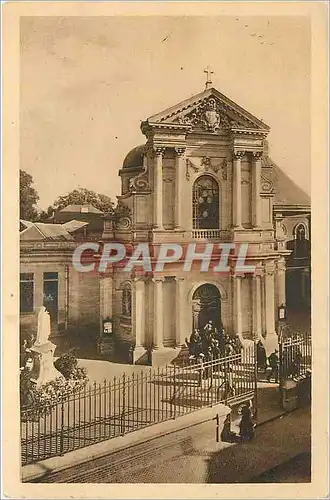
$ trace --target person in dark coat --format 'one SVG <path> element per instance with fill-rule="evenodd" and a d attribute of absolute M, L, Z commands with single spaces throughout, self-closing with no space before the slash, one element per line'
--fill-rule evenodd
<path fill-rule="evenodd" d="M 252 440 L 254 436 L 255 432 L 255 428 L 252 417 L 252 413 L 249 404 L 244 404 L 241 410 L 241 416 L 242 414 L 241 420 L 239 425 L 240 433 L 240 437 L 241 441 L 243 441 Z"/>
<path fill-rule="evenodd" d="M 257 361 L 258 369 L 265 371 L 267 370 L 267 358 L 266 351 L 261 341 L 259 340 L 257 344 Z"/>
<path fill-rule="evenodd" d="M 198 357 L 201 351 L 201 338 L 199 333 L 197 329 L 195 329 L 191 335 L 188 343 L 187 339 L 186 341 L 187 345 L 188 345 L 189 351 L 190 356 L 194 357 Z"/>
<path fill-rule="evenodd" d="M 275 383 L 278 383 L 279 371 L 279 358 L 278 351 L 276 348 L 275 350 L 269 357 L 269 363 L 271 368 L 271 372 L 270 373 L 267 377 L 268 382 L 270 382 L 271 378 L 275 378 Z"/>
<path fill-rule="evenodd" d="M 231 417 L 229 413 L 226 417 L 220 437 L 222 442 L 228 442 L 230 443 L 235 442 L 239 439 L 238 438 L 237 434 L 231 430 Z"/>

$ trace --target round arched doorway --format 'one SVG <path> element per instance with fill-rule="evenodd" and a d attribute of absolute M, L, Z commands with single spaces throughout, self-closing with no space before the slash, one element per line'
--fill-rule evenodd
<path fill-rule="evenodd" d="M 219 290 L 215 285 L 207 283 L 198 287 L 195 291 L 192 298 L 193 300 L 193 329 L 198 328 L 202 329 L 208 321 L 212 320 L 214 325 L 218 328 L 222 327 L 221 314 L 221 299 Z"/>

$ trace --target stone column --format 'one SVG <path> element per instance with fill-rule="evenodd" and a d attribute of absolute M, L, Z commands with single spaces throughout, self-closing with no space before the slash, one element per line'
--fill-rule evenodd
<path fill-rule="evenodd" d="M 261 200 L 260 196 L 261 174 L 261 160 L 262 152 L 253 152 L 253 166 L 252 170 L 253 180 L 253 198 L 254 196 L 253 203 L 254 204 L 253 211 L 253 223 L 255 227 L 261 227 Z"/>
<path fill-rule="evenodd" d="M 241 284 L 242 276 L 235 275 L 233 276 L 234 286 L 234 317 L 236 321 L 235 322 L 235 333 L 239 335 L 242 335 L 242 312 L 241 289 Z"/>
<path fill-rule="evenodd" d="M 182 192 L 184 168 L 184 160 L 185 148 L 179 148 L 174 148 L 176 161 L 175 162 L 175 176 L 176 174 L 175 181 L 175 206 L 174 204 L 175 212 L 175 229 L 182 229 Z"/>
<path fill-rule="evenodd" d="M 260 275 L 254 275 L 253 278 L 253 290 L 254 306 L 254 310 L 253 317 L 254 323 L 253 327 L 254 339 L 260 339 L 262 335 L 262 327 L 261 304 L 261 279 Z"/>
<path fill-rule="evenodd" d="M 286 275 L 285 271 L 286 267 L 285 264 L 285 260 L 284 258 L 280 258 L 278 262 L 278 293 L 278 306 L 285 305 L 286 303 Z"/>
<path fill-rule="evenodd" d="M 176 312 L 175 310 L 176 318 L 176 345 L 181 346 L 185 344 L 186 330 L 184 323 L 184 310 L 185 304 L 184 289 L 185 279 L 180 277 L 175 277 L 176 287 Z"/>
<path fill-rule="evenodd" d="M 142 340 L 145 329 L 145 282 L 143 278 L 135 278 L 133 281 L 133 293 L 132 300 L 133 312 L 132 323 L 134 327 L 135 333 L 135 346 L 139 348 L 142 344 Z"/>
<path fill-rule="evenodd" d="M 233 180 L 234 208 L 234 226 L 237 228 L 242 228 L 242 201 L 241 178 L 241 159 L 244 155 L 246 151 L 234 151 L 233 172 Z"/>
<path fill-rule="evenodd" d="M 274 262 L 270 261 L 265 264 L 265 292 L 266 326 L 266 334 L 271 335 L 275 333 L 275 308 L 274 285 Z"/>
<path fill-rule="evenodd" d="M 153 278 L 154 288 L 154 325 L 153 340 L 153 344 L 155 349 L 163 347 L 163 282 L 163 278 Z"/>
<path fill-rule="evenodd" d="M 154 172 L 154 191 L 153 195 L 154 203 L 154 227 L 161 230 L 163 229 L 163 169 L 162 160 L 165 153 L 165 147 L 155 147 L 154 150 L 155 155 Z"/>

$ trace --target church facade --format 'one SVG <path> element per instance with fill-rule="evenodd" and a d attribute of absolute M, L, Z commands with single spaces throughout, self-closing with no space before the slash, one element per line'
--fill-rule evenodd
<path fill-rule="evenodd" d="M 190 271 L 186 273 L 178 263 L 166 267 L 163 272 L 130 274 L 114 266 L 100 277 L 100 305 L 101 323 L 111 319 L 114 342 L 131 344 L 134 349 L 134 361 L 138 362 L 148 352 L 155 364 L 175 357 L 194 328 L 202 327 L 211 318 L 216 325 L 222 325 L 227 332 L 251 339 L 276 335 L 278 307 L 286 302 L 286 260 L 291 251 L 286 248 L 287 235 L 284 230 L 285 211 L 278 212 L 275 222 L 276 190 L 279 180 L 268 154 L 267 136 L 270 130 L 268 126 L 220 93 L 208 81 L 205 91 L 143 121 L 140 127 L 147 141 L 129 152 L 119 173 L 122 187 L 119 201 L 130 209 L 131 217 L 124 218 L 114 229 L 111 221 L 106 223 L 103 238 L 104 242 L 113 240 L 134 246 L 145 241 L 154 248 L 163 243 L 196 244 L 200 252 L 207 243 L 248 243 L 248 261 L 255 266 L 254 274 L 235 271 L 234 258 L 229 273 L 201 272 L 200 263 L 195 262 Z M 308 215 L 308 199 L 305 212 L 297 213 L 300 218 Z M 282 173 L 281 184 L 287 177 Z"/>
<path fill-rule="evenodd" d="M 310 306 L 310 199 L 269 157 L 267 137 L 270 129 L 267 125 L 214 89 L 208 80 L 205 91 L 143 121 L 141 127 L 145 142 L 128 153 L 119 172 L 121 183 L 120 203 L 129 209 L 122 212 L 128 214 L 117 220 L 102 214 L 101 244 L 112 242 L 121 243 L 132 252 L 141 243 L 148 244 L 156 256 L 161 244 L 196 245 L 195 252 L 205 252 L 207 245 L 248 245 L 248 263 L 254 266 L 254 273 L 236 271 L 237 253 L 231 251 L 228 272 L 217 272 L 210 266 L 208 270 L 201 270 L 201 261 L 196 260 L 185 271 L 182 260 L 167 264 L 162 271 L 145 272 L 134 267 L 132 272 L 123 271 L 123 266 L 113 264 L 104 272 L 81 273 L 74 267 L 72 255 L 81 242 L 96 241 L 94 233 L 86 229 L 87 222 L 74 220 L 59 224 L 45 224 L 23 221 L 20 235 L 21 269 L 20 284 L 21 332 L 35 331 L 37 314 L 43 304 L 50 312 L 53 335 L 73 335 L 80 344 L 88 337 L 104 353 L 114 347 L 116 352 L 132 352 L 132 362 L 166 363 L 177 356 L 193 329 L 202 328 L 209 319 L 229 333 L 248 339 L 276 337 L 279 305 L 306 309 Z"/>

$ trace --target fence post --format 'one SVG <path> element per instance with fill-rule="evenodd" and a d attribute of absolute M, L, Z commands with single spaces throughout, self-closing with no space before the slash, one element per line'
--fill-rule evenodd
<path fill-rule="evenodd" d="M 255 408 L 254 417 L 257 422 L 258 418 L 258 375 L 257 354 L 257 343 L 255 339 L 254 344 L 254 349 L 252 353 L 253 357 L 254 371 L 254 394 L 255 392 L 254 400 L 254 404 Z"/>
<path fill-rule="evenodd" d="M 61 456 L 64 455 L 64 398 L 62 394 L 61 399 L 61 423 L 60 442 L 60 454 Z"/>
<path fill-rule="evenodd" d="M 224 361 L 224 397 L 225 405 L 227 405 L 228 395 L 228 380 L 227 365 L 228 359 L 227 361 L 227 357 L 225 354 Z"/>
<path fill-rule="evenodd" d="M 279 384 L 280 392 L 283 385 L 283 371 L 284 358 L 283 341 L 282 336 L 279 342 Z"/>
<path fill-rule="evenodd" d="M 124 435 L 125 433 L 125 413 L 126 395 L 126 376 L 124 372 L 123 377 L 123 390 L 122 409 L 120 421 L 121 425 L 120 426 L 120 431 L 121 435 Z"/>

